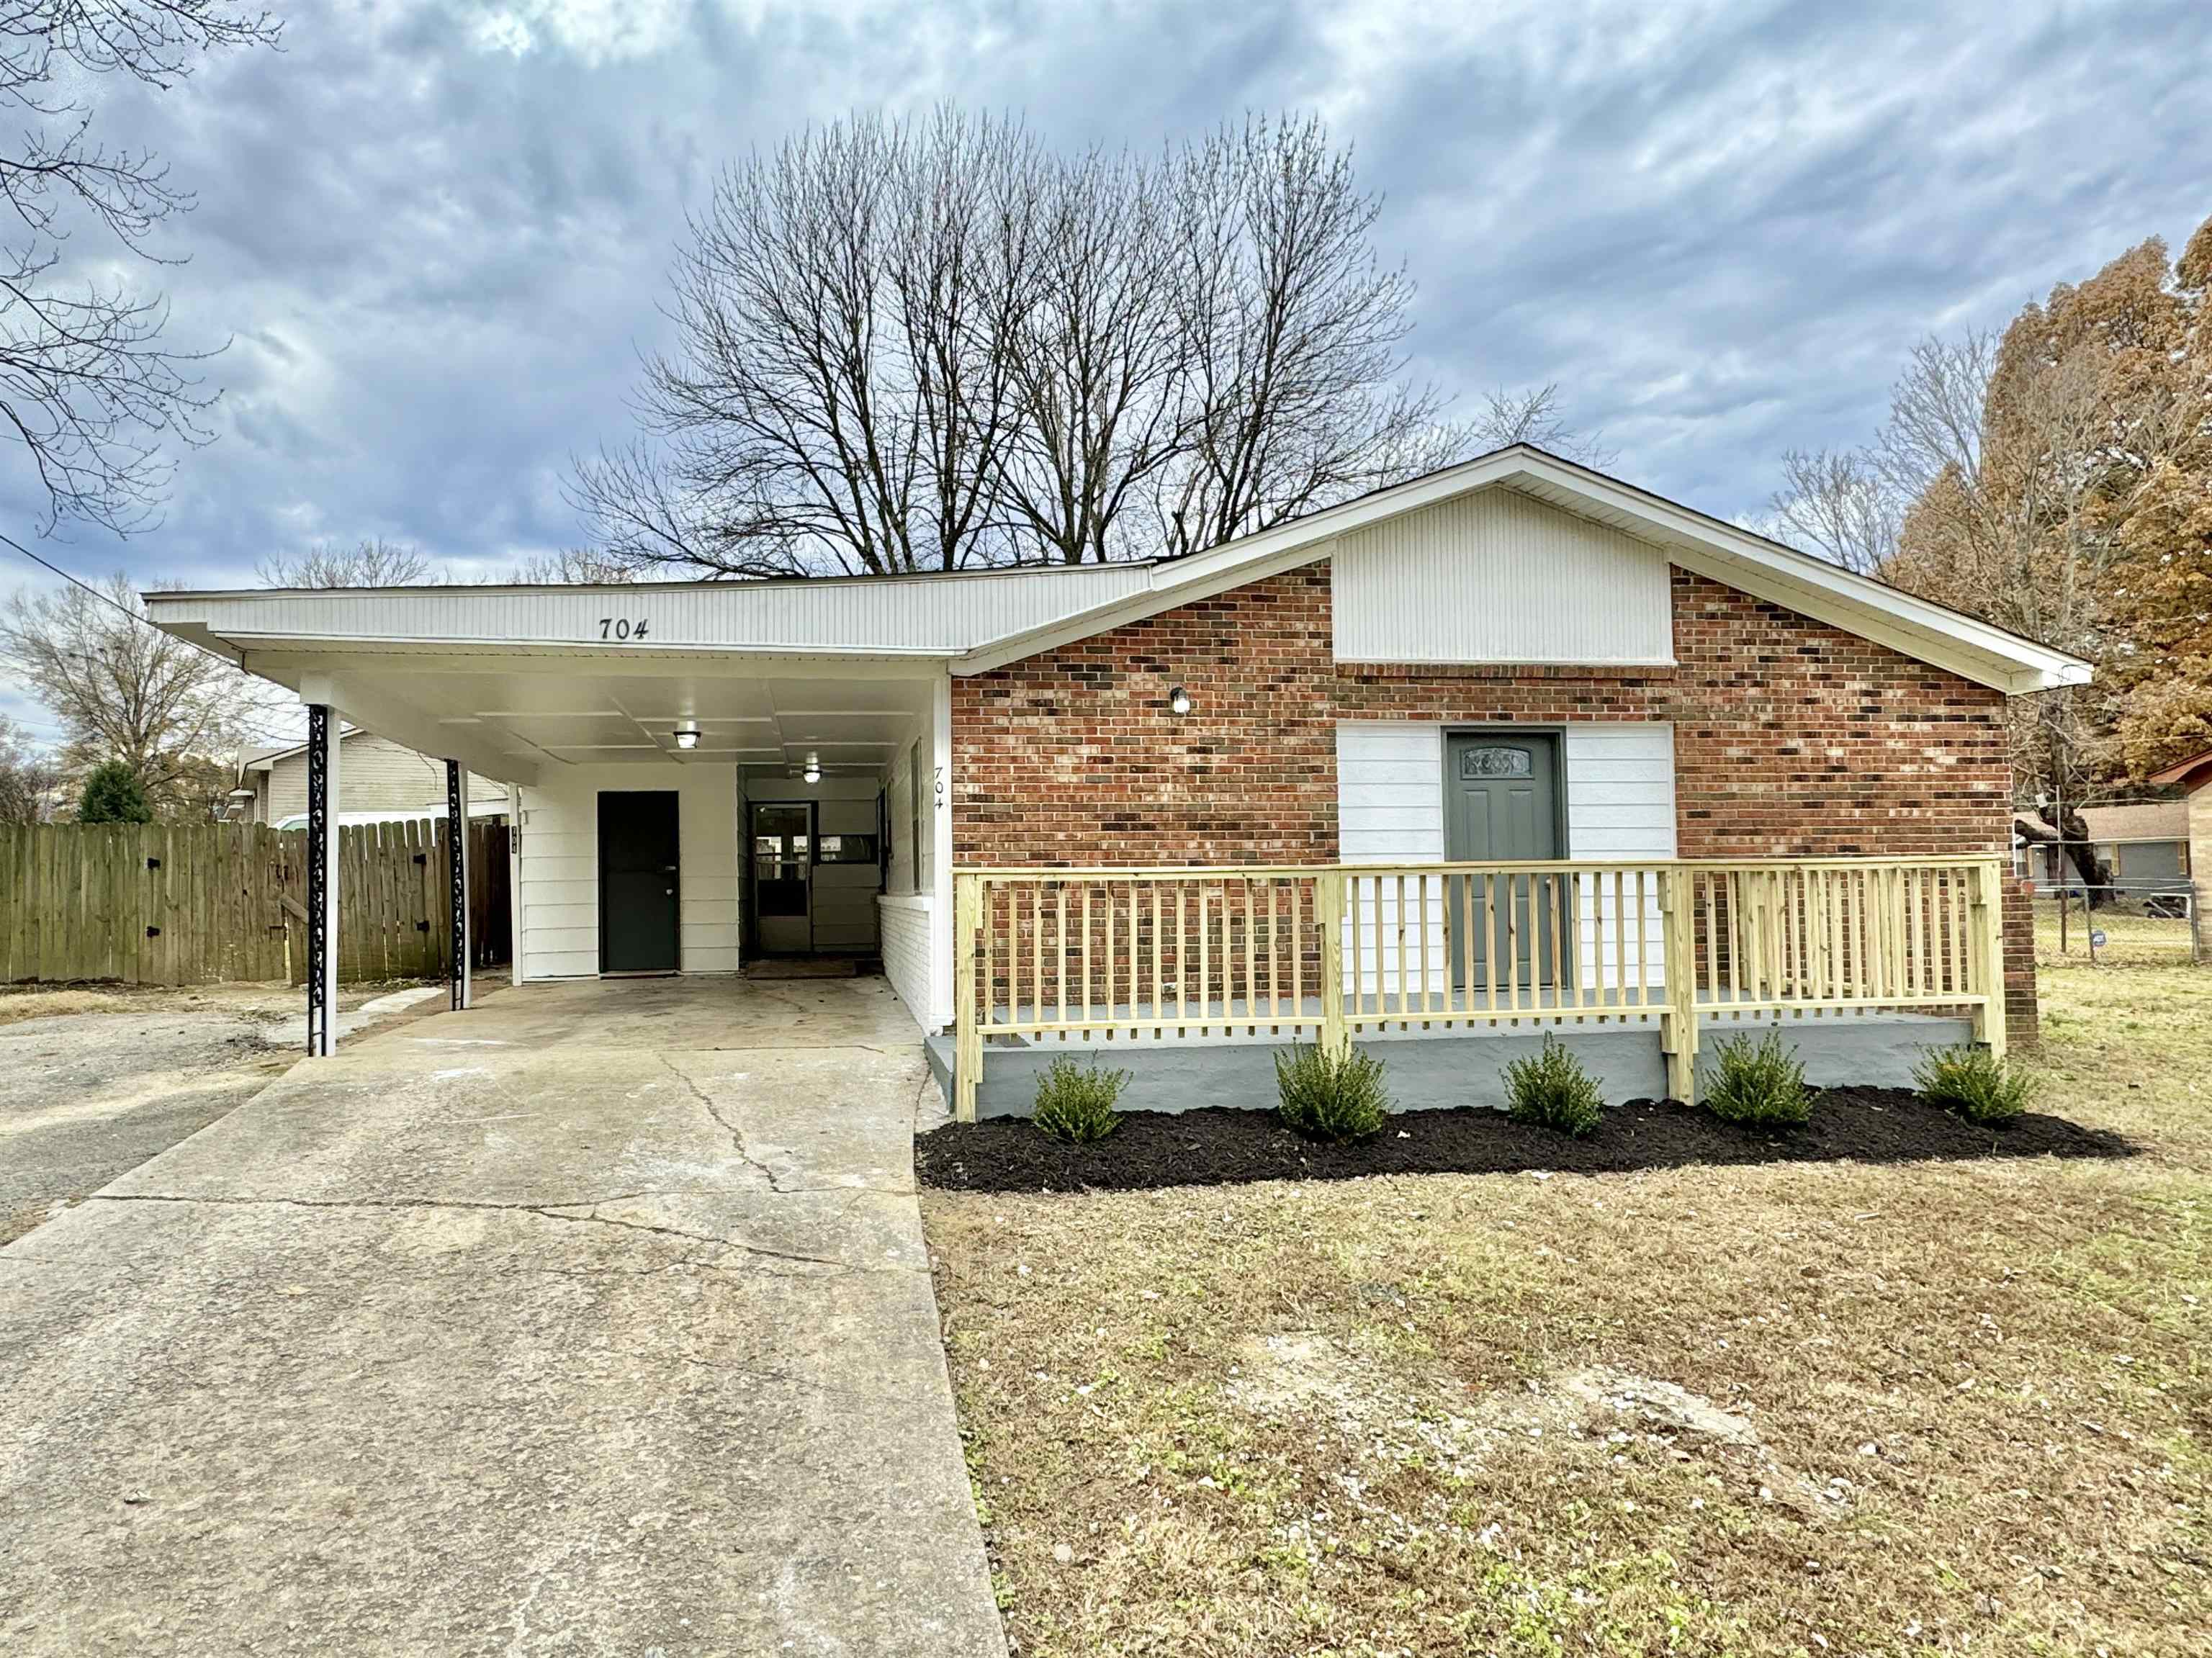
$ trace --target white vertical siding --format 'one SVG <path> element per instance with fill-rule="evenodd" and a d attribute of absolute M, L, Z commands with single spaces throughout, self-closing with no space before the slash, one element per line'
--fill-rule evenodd
<path fill-rule="evenodd" d="M 1525 662 L 1600 665 L 1654 665 L 1672 660 L 1670 572 L 1668 556 L 1646 543 L 1504 489 L 1493 489 L 1387 520 L 1343 537 L 1334 546 L 1331 563 L 1335 658 L 1346 661 L 1431 663 Z"/>
<path fill-rule="evenodd" d="M 672 762 L 567 768 L 552 773 L 525 793 L 514 894 L 523 974 L 528 979 L 588 976 L 599 972 L 598 794 L 605 791 L 674 790 L 679 794 L 679 962 L 686 973 L 733 972 L 738 965 L 740 883 L 736 768 L 728 764 Z"/>
<path fill-rule="evenodd" d="M 1445 725 L 1411 721 L 1346 721 L 1337 730 L 1340 847 L 1344 863 L 1442 863 L 1448 853 L 1443 805 Z M 1575 724 L 1563 732 L 1567 858 L 1617 861 L 1672 859 L 1675 853 L 1673 728 L 1666 724 Z M 1362 987 L 1372 991 L 1376 983 L 1375 906 L 1381 908 L 1382 965 L 1395 983 L 1400 884 L 1394 878 L 1362 884 L 1359 913 L 1364 920 L 1360 952 Z M 1586 882 L 1583 896 L 1583 982 L 1591 987 L 1613 986 L 1619 974 L 1613 953 L 1595 949 L 1595 896 Z M 1442 942 L 1446 935 L 1446 896 L 1441 881 L 1430 881 L 1426 901 L 1433 990 L 1443 991 L 1449 981 Z M 1650 981 L 1657 983 L 1662 959 L 1656 884 L 1646 884 L 1645 949 Z M 1422 918 L 1416 908 L 1420 883 L 1406 881 L 1406 936 L 1416 947 Z M 1609 915 L 1613 903 L 1609 882 L 1601 898 Z"/>

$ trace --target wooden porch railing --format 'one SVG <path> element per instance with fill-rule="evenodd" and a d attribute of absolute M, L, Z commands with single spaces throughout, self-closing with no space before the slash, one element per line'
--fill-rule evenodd
<path fill-rule="evenodd" d="M 1959 1009 L 1972 1016 L 1976 1039 L 2002 1053 L 2004 1037 L 2000 860 L 1993 857 L 1182 868 L 969 869 L 955 875 L 955 1112 L 971 1120 L 986 1048 L 992 1040 L 1113 1043 L 1244 1031 L 1342 1045 L 1368 1030 L 1636 1023 L 1658 1029 L 1675 1097 L 1692 1098 L 1699 1023 L 1914 1008 Z"/>

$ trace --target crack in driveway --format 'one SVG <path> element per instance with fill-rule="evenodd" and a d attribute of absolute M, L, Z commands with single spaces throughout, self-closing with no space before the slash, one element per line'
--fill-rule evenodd
<path fill-rule="evenodd" d="M 154 1193 L 97 1193 L 87 1202 L 163 1204 L 180 1206 L 283 1207 L 343 1210 L 479 1212 L 521 1213 L 565 1223 L 598 1225 L 718 1247 L 754 1256 L 830 1268 L 840 1272 L 881 1271 L 921 1272 L 926 1269 L 890 1262 L 864 1264 L 757 1244 L 742 1238 L 606 1216 L 598 1212 L 607 1204 L 672 1194 L 648 1190 L 556 1204 L 457 1200 L 410 1198 L 325 1199 L 269 1197 Z"/>

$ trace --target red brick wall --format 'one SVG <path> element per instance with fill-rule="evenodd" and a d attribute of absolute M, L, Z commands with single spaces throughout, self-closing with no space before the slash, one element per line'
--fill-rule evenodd
<path fill-rule="evenodd" d="M 2009 784 L 1998 692 L 1679 569 L 1673 579 L 1675 667 L 1607 674 L 1580 669 L 1334 664 L 1328 565 L 1320 562 L 982 674 L 953 680 L 953 827 L 957 864 L 1322 863 L 1337 855 L 1334 723 L 1340 718 L 1556 724 L 1583 720 L 1667 720 L 1675 726 L 1678 847 L 1684 857 L 1990 852 L 2008 846 Z M 2030 1040 L 2034 1023 L 2032 942 L 2008 913 L 2008 999 L 2016 1035 Z M 1194 712 L 1179 720 L 1165 707 L 1173 685 L 1189 690 Z"/>
<path fill-rule="evenodd" d="M 1325 562 L 1202 600 L 985 674 L 952 680 L 953 835 L 956 864 L 1324 863 L 1336 857 L 1335 688 L 1331 657 L 1329 571 Z M 1168 713 L 1169 691 L 1179 683 L 1191 694 L 1194 712 L 1184 720 Z"/>

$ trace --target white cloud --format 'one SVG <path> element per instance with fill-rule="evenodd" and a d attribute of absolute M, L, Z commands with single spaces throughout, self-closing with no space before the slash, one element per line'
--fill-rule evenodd
<path fill-rule="evenodd" d="M 481 9 L 471 22 L 472 34 L 480 48 L 519 57 L 540 49 L 556 49 L 571 53 L 590 64 L 651 56 L 667 51 L 680 40 L 692 6 L 685 0 L 508 0 Z"/>
<path fill-rule="evenodd" d="M 1014 0 L 685 3 L 672 0 L 301 0 L 280 52 L 221 61 L 167 94 L 107 88 L 106 136 L 156 145 L 202 204 L 173 240 L 183 267 L 127 267 L 132 281 L 171 294 L 178 344 L 234 344 L 210 368 L 226 392 L 215 446 L 183 454 L 166 525 L 126 544 L 81 532 L 53 553 L 80 568 L 236 581 L 265 554 L 321 537 L 394 536 L 483 569 L 578 537 L 557 484 L 568 453 L 625 434 L 636 350 L 663 337 L 657 307 L 672 248 L 723 160 L 857 106 L 920 109 L 941 98 L 1019 112 L 1054 141 L 1125 140 L 1142 149 L 1254 109 L 1320 108 L 1358 148 L 1364 177 L 1389 197 L 1379 236 L 1421 282 L 1418 368 L 1462 391 L 1557 379 L 1578 419 L 1602 427 L 1627 476 L 1728 517 L 1765 501 L 1782 447 L 1857 440 L 1872 428 L 1899 361 L 1923 329 L 2000 321 L 2026 299 L 2157 232 L 2178 241 L 2208 210 L 2189 100 L 2201 89 L 2198 8 L 2186 0 L 2144 0 L 2119 32 L 2094 9 L 1996 5 L 1934 21 L 1917 0 L 1837 9 L 1767 3 L 1626 8 L 1532 1 L 1482 8 L 1325 0 L 1257 9 L 1201 0 L 1134 0 L 1111 8 Z M 18 452 L 0 446 L 0 518 L 18 535 L 40 515 Z"/>

